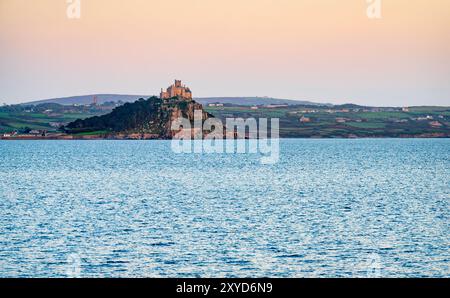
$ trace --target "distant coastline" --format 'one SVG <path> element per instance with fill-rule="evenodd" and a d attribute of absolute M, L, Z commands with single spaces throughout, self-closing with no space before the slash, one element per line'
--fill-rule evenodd
<path fill-rule="evenodd" d="M 180 86 L 171 85 L 160 97 L 141 98 L 136 100 L 136 96 L 114 95 L 96 95 L 47 100 L 28 105 L 24 104 L 0 106 L 0 140 L 109 140 L 172 139 L 172 134 L 169 129 L 171 118 L 187 114 L 192 119 L 193 110 L 202 110 L 206 117 L 213 117 L 225 122 L 227 118 L 280 119 L 279 137 L 289 139 L 329 139 L 382 138 L 450 138 L 450 107 L 439 106 L 379 107 L 362 106 L 353 104 L 334 105 L 259 97 L 250 98 L 244 97 L 236 97 L 232 98 L 218 97 L 198 101 L 193 98 L 189 88 L 176 81 Z M 72 125 L 70 132 L 66 129 Z M 187 98 L 183 98 L 186 90 Z"/>
<path fill-rule="evenodd" d="M 21 140 L 65 140 L 69 141 L 86 140 L 115 140 L 119 141 L 128 140 L 172 140 L 168 138 L 147 137 L 129 136 L 75 136 L 66 134 L 62 135 L 34 136 L 28 136 L 24 135 L 14 136 L 8 137 L 0 136 L 0 140 L 8 141 Z M 405 136 L 393 137 L 384 136 L 372 137 L 326 137 L 328 138 L 320 137 L 281 137 L 278 139 L 313 139 L 317 140 L 324 139 L 322 140 L 335 139 L 401 139 L 443 139 L 450 138 L 450 135 L 430 134 L 428 135 Z"/>

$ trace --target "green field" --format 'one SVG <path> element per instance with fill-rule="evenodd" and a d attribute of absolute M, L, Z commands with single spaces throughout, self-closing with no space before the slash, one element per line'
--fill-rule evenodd
<path fill-rule="evenodd" d="M 84 132 L 73 134 L 75 136 L 85 136 L 102 135 L 106 134 L 110 131 L 103 130 L 99 130 L 101 131 Z"/>
<path fill-rule="evenodd" d="M 346 124 L 347 125 L 351 127 L 357 128 L 368 129 L 376 129 L 385 128 L 386 126 L 386 124 L 385 123 L 369 122 L 351 122 Z"/>
<path fill-rule="evenodd" d="M 206 110 L 217 117 L 223 119 L 232 117 L 253 118 L 280 118 L 280 137 L 322 137 L 326 138 L 341 137 L 414 137 L 441 136 L 450 137 L 450 108 L 446 107 L 423 107 L 411 108 L 409 112 L 397 111 L 354 111 L 344 112 L 337 110 L 329 113 L 330 108 L 309 108 L 292 106 L 284 108 L 259 108 L 255 110 L 248 107 L 206 107 Z M 310 118 L 310 122 L 299 122 L 302 116 Z M 434 121 L 440 122 L 441 127 L 434 127 L 430 123 Z M 434 119 L 420 120 L 416 118 L 432 116 Z M 343 119 L 342 123 L 337 122 L 339 118 Z"/>
<path fill-rule="evenodd" d="M 73 121 L 77 119 L 81 119 L 88 118 L 94 115 L 90 113 L 81 114 L 83 113 L 69 114 L 49 115 L 42 113 L 27 113 L 23 112 L 19 113 L 14 113 L 0 112 L 0 133 L 5 133 L 15 131 L 23 131 L 28 129 L 35 130 L 45 130 L 49 132 L 56 131 L 58 130 L 57 127 L 52 127 L 49 123 L 68 123 Z"/>

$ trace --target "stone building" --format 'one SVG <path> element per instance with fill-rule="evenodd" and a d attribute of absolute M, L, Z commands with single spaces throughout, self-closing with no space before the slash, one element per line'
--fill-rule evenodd
<path fill-rule="evenodd" d="M 190 89 L 184 85 L 182 85 L 181 80 L 175 80 L 175 82 L 164 91 L 165 90 L 161 89 L 160 98 L 162 99 L 166 99 L 176 97 L 187 100 L 192 100 L 192 93 Z"/>

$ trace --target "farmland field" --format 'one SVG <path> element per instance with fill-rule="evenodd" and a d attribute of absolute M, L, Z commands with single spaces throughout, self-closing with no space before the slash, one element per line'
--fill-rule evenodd
<path fill-rule="evenodd" d="M 411 108 L 409 112 L 397 111 L 348 111 L 344 112 L 327 108 L 318 108 L 308 109 L 304 107 L 291 106 L 284 108 L 263 108 L 253 109 L 246 107 L 207 107 L 206 110 L 217 117 L 223 119 L 231 117 L 254 118 L 279 118 L 280 124 L 280 136 L 289 138 L 302 137 L 323 137 L 327 138 L 338 137 L 397 137 L 450 136 L 450 108 L 444 107 L 423 107 Z M 299 121 L 303 117 L 308 120 Z"/>

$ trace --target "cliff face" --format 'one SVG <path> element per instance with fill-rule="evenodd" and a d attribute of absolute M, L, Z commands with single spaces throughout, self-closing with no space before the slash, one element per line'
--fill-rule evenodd
<path fill-rule="evenodd" d="M 129 138 L 171 139 L 176 132 L 171 131 L 172 122 L 181 117 L 188 119 L 193 125 L 194 117 L 194 112 L 198 110 L 202 111 L 202 119 L 205 120 L 213 116 L 203 110 L 202 105 L 193 101 L 188 101 L 177 98 L 165 99 L 163 100 L 156 97 L 153 97 L 146 100 L 141 99 L 133 103 L 128 103 L 115 109 L 111 113 L 98 117 L 93 117 L 82 120 L 77 120 L 69 124 L 65 128 L 66 132 L 73 134 L 76 133 L 97 133 L 102 134 L 108 137 Z"/>
<path fill-rule="evenodd" d="M 202 121 L 203 121 L 213 116 L 204 111 L 202 105 L 193 101 L 186 102 L 185 100 L 181 102 L 176 102 L 168 104 L 163 104 L 163 108 L 167 109 L 169 113 L 169 118 L 165 119 L 164 132 L 164 138 L 171 138 L 179 131 L 171 131 L 172 124 L 176 119 L 181 118 L 189 119 L 192 125 L 194 120 L 194 113 L 199 110 L 202 111 Z"/>

